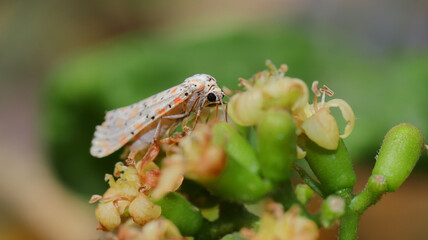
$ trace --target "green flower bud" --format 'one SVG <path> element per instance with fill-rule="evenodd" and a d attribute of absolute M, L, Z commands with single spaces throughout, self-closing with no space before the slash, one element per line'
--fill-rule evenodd
<path fill-rule="evenodd" d="M 259 169 L 259 163 L 257 158 L 256 153 L 249 143 L 247 142 L 245 138 L 240 135 L 230 124 L 224 122 L 216 124 L 213 128 L 213 143 L 223 145 L 227 154 L 232 157 L 240 164 L 248 169 L 251 173 L 257 173 Z"/>
<path fill-rule="evenodd" d="M 297 184 L 296 187 L 295 192 L 297 199 L 301 204 L 305 205 L 310 201 L 314 194 L 314 192 L 308 185 L 304 184 Z"/>
<path fill-rule="evenodd" d="M 383 143 L 379 152 L 375 166 L 372 172 L 372 175 L 381 175 L 385 177 L 388 186 L 387 191 L 392 192 L 396 191 L 412 171 L 416 163 L 419 158 L 424 145 L 424 141 L 423 136 L 419 129 L 409 124 L 403 123 L 392 128 L 386 135 L 383 141 Z"/>
<path fill-rule="evenodd" d="M 343 189 L 352 188 L 356 182 L 356 177 L 347 149 L 342 139 L 339 140 L 339 144 L 336 150 L 328 150 L 319 146 L 302 134 L 298 139 L 299 145 L 303 150 L 307 152 L 305 159 L 306 159 L 315 175 L 321 183 L 326 194 L 333 193 Z"/>
<path fill-rule="evenodd" d="M 213 145 L 221 146 L 225 151 L 227 155 L 226 164 L 218 176 L 199 181 L 198 182 L 204 186 L 215 195 L 229 200 L 245 202 L 256 202 L 266 194 L 270 189 L 270 184 L 262 180 L 258 174 L 259 166 L 258 167 L 259 162 L 253 149 L 249 143 L 230 125 L 226 123 L 219 123 L 214 126 L 212 131 L 213 135 Z"/>
<path fill-rule="evenodd" d="M 334 222 L 335 221 L 344 215 L 345 211 L 345 205 L 346 207 L 345 201 L 341 198 L 337 196 L 332 195 L 325 199 L 324 201 L 321 208 L 320 222 L 323 227 L 327 227 L 331 226 Z"/>
<path fill-rule="evenodd" d="M 272 181 L 277 182 L 285 180 L 289 178 L 292 170 L 292 166 L 296 158 L 297 151 L 296 148 L 296 134 L 295 125 L 291 116 L 288 112 L 271 110 L 267 112 L 259 124 L 257 129 L 258 137 L 258 150 L 260 162 L 261 172 L 263 176 Z"/>
<path fill-rule="evenodd" d="M 177 193 L 173 192 L 167 195 L 161 199 L 155 202 L 155 204 L 159 205 L 162 210 L 161 215 L 173 222 L 184 236 L 190 236 L 195 234 L 203 224 L 203 218 L 201 212 L 181 195 Z"/>
<path fill-rule="evenodd" d="M 261 199 L 264 195 L 268 193 L 272 186 L 267 182 L 263 181 L 258 174 L 253 173 L 245 167 L 240 164 L 233 158 L 229 156 L 226 161 L 226 165 L 218 177 L 214 178 L 202 183 L 205 187 L 215 195 L 228 200 L 238 201 L 248 203 L 254 203 Z"/>

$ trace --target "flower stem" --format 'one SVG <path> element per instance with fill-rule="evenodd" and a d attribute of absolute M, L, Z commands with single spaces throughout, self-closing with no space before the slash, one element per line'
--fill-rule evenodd
<path fill-rule="evenodd" d="M 359 224 L 360 214 L 353 211 L 348 208 L 346 211 L 345 215 L 341 218 L 340 223 L 339 236 L 339 240 L 353 240 L 357 239 L 357 233 Z"/>
<path fill-rule="evenodd" d="M 295 170 L 300 176 L 305 183 L 316 193 L 322 198 L 324 199 L 326 196 L 326 195 L 323 190 L 321 185 L 316 181 L 310 177 L 308 173 L 300 166 L 298 164 L 294 164 L 293 167 Z"/>
<path fill-rule="evenodd" d="M 381 197 L 386 191 L 387 187 L 387 183 L 385 179 L 382 175 L 372 175 L 369 179 L 368 183 L 365 189 L 357 195 L 352 199 L 349 205 L 349 209 L 357 213 L 362 214 L 369 206 L 373 205 L 378 202 Z"/>
<path fill-rule="evenodd" d="M 347 205 L 346 210 L 344 215 L 340 220 L 339 236 L 339 240 L 355 240 L 357 239 L 357 235 L 359 223 L 360 216 L 361 214 L 354 211 L 349 207 L 354 196 L 352 193 L 352 188 L 346 188 L 334 193 L 336 194 L 344 199 Z"/>
<path fill-rule="evenodd" d="M 368 207 L 375 204 L 385 192 L 387 188 L 387 183 L 385 177 L 381 175 L 372 175 L 369 179 L 366 188 L 356 196 L 353 196 L 349 188 L 344 190 L 345 191 L 340 191 L 340 195 L 345 198 L 348 206 L 345 215 L 341 218 L 340 225 L 339 236 L 339 240 L 354 240 L 357 238 L 357 234 L 360 216 Z"/>

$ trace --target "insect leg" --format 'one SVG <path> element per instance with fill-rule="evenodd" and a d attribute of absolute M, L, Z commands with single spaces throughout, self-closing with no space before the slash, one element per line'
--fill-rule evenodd
<path fill-rule="evenodd" d="M 160 136 L 158 136 L 160 132 L 161 123 L 162 119 L 178 119 L 186 117 L 188 114 L 186 111 L 185 113 L 173 115 L 164 116 L 160 118 L 158 123 L 156 129 L 154 136 L 154 139 L 153 140 L 158 138 Z"/>
<path fill-rule="evenodd" d="M 198 122 L 199 117 L 201 112 L 202 107 L 199 107 L 196 115 L 195 122 L 194 127 L 193 125 L 192 132 L 194 130 Z"/>
<path fill-rule="evenodd" d="M 162 117 L 162 118 L 169 119 L 177 119 L 186 117 L 188 114 L 189 113 L 183 113 L 181 114 L 171 115 Z"/>
<path fill-rule="evenodd" d="M 135 162 L 135 158 L 136 154 L 140 151 L 138 150 L 131 150 L 129 154 L 125 161 L 125 165 L 130 166 L 135 166 L 136 160 Z"/>
<path fill-rule="evenodd" d="M 157 125 L 153 139 L 153 143 L 152 141 L 153 144 L 156 138 L 157 139 L 159 134 L 161 125 L 162 117 L 159 119 L 159 121 Z"/>
<path fill-rule="evenodd" d="M 153 142 L 142 159 L 141 161 L 141 165 L 139 167 L 139 172 L 142 173 L 143 173 L 146 166 L 156 158 L 160 150 L 160 145 L 157 139 L 155 138 L 154 137 Z"/>

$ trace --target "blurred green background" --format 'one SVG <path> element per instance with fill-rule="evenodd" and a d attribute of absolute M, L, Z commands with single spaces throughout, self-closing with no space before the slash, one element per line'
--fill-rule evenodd
<path fill-rule="evenodd" d="M 357 118 L 355 129 L 346 143 L 359 172 L 359 185 L 364 185 L 383 137 L 390 128 L 402 122 L 408 122 L 420 128 L 426 137 L 428 133 L 428 110 L 426 103 L 428 88 L 428 4 L 422 1 L 309 1 L 240 1 L 87 1 L 1 1 L 0 6 L 0 84 L 1 136 L 0 149 L 2 164 L 0 191 L 0 234 L 10 239 L 55 239 L 67 232 L 73 232 L 70 224 L 81 230 L 68 238 L 80 239 L 84 236 L 97 236 L 91 208 L 85 203 L 92 194 L 101 194 L 106 188 L 103 174 L 111 172 L 120 152 L 102 159 L 93 158 L 88 153 L 95 126 L 103 121 L 104 111 L 131 104 L 181 82 L 187 77 L 197 73 L 212 74 L 222 86 L 237 90 L 237 77 L 248 78 L 258 71 L 265 69 L 264 60 L 271 59 L 277 66 L 285 62 L 289 67 L 288 76 L 300 78 L 310 85 L 315 79 L 335 91 L 335 98 L 345 99 L 352 107 Z M 428 210 L 424 203 L 428 200 L 428 190 L 419 184 L 428 180 L 427 156 L 425 151 L 415 172 L 403 187 L 410 191 L 400 195 L 400 190 L 379 203 L 387 206 L 362 220 L 368 223 L 387 218 L 391 221 L 384 226 L 391 235 L 362 222 L 361 239 L 425 239 L 428 235 L 428 230 L 419 227 Z M 397 212 L 396 208 L 410 203 L 415 211 Z M 411 228 L 400 227 L 394 233 L 394 224 L 411 223 Z M 401 222 L 394 222 L 393 211 L 401 217 Z M 387 205 L 388 198 L 402 200 Z M 40 227 L 40 222 L 47 222 L 50 227 Z M 55 221 L 59 216 L 69 224 Z M 322 236 L 328 240 L 330 235 L 326 232 Z M 58 230 L 52 232 L 52 225 Z"/>

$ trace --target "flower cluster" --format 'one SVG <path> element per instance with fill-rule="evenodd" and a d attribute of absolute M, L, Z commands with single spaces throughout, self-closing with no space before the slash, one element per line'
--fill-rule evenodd
<path fill-rule="evenodd" d="M 98 202 L 95 214 L 100 224 L 98 229 L 106 231 L 118 230 L 119 239 L 126 239 L 130 236 L 137 236 L 131 239 L 147 239 L 138 237 L 146 235 L 150 229 L 152 235 L 160 234 L 163 238 L 152 238 L 156 239 L 166 239 L 170 236 L 181 237 L 180 232 L 174 224 L 168 220 L 161 217 L 162 210 L 160 200 L 170 193 L 176 191 L 182 183 L 184 177 L 201 182 L 205 182 L 220 173 L 224 167 L 226 158 L 224 150 L 220 147 L 212 144 L 212 136 L 211 131 L 213 124 L 201 124 L 194 130 L 190 136 L 184 137 L 185 133 L 179 133 L 177 138 L 170 137 L 161 140 L 159 145 L 158 141 L 146 151 L 134 151 L 130 153 L 126 161 L 116 163 L 113 176 L 107 173 L 105 179 L 111 187 L 102 195 L 93 195 L 89 203 Z M 155 159 L 160 150 L 160 145 L 166 154 L 159 162 L 155 163 Z M 202 114 L 202 119 L 208 121 L 211 112 Z M 188 129 L 187 125 L 183 125 L 183 129 Z"/>
<path fill-rule="evenodd" d="M 160 207 L 152 203 L 148 197 L 148 194 L 157 183 L 159 174 L 159 168 L 155 163 L 150 162 L 144 166 L 143 162 L 139 161 L 137 165 L 125 166 L 122 162 L 118 162 L 115 167 L 114 174 L 117 180 L 110 174 L 106 174 L 106 180 L 109 184 L 110 188 L 101 196 L 97 195 L 92 196 L 90 202 L 99 202 L 95 212 L 97 218 L 100 224 L 100 229 L 105 230 L 115 230 L 122 222 L 122 218 L 131 217 L 135 223 L 143 225 L 159 217 L 161 212 Z"/>
<path fill-rule="evenodd" d="M 312 104 L 309 103 L 309 93 L 308 88 L 302 80 L 285 76 L 287 69 L 287 65 L 282 65 L 278 70 L 269 60 L 266 65 L 271 69 L 257 73 L 249 80 L 241 79 L 241 85 L 247 90 L 234 95 L 230 101 L 228 113 L 235 122 L 243 126 L 250 126 L 259 123 L 264 113 L 269 109 L 276 108 L 287 109 L 292 115 L 295 121 L 297 127 L 298 135 L 303 134 L 323 148 L 330 150 L 335 150 L 338 146 L 339 138 L 345 138 L 350 135 L 353 129 L 355 121 L 355 117 L 351 107 L 343 99 L 335 99 L 325 102 L 325 95 L 333 96 L 333 91 L 326 86 L 320 88 L 317 81 L 313 82 L 312 87 L 315 96 Z M 343 134 L 339 135 L 339 129 L 336 120 L 330 113 L 331 107 L 338 107 L 347 123 Z M 299 158 L 304 157 L 304 152 L 299 148 Z M 319 97 L 321 97 L 321 102 L 317 102 Z"/>
<path fill-rule="evenodd" d="M 300 215 L 301 211 L 300 207 L 296 205 L 292 206 L 287 212 L 284 212 L 283 208 L 280 204 L 274 203 L 270 203 L 267 210 L 262 213 L 259 227 L 257 231 L 243 228 L 240 233 L 243 237 L 249 240 L 287 240 L 291 239 L 308 240 L 318 239 L 319 234 L 317 225 L 312 221 L 307 218 Z"/>

